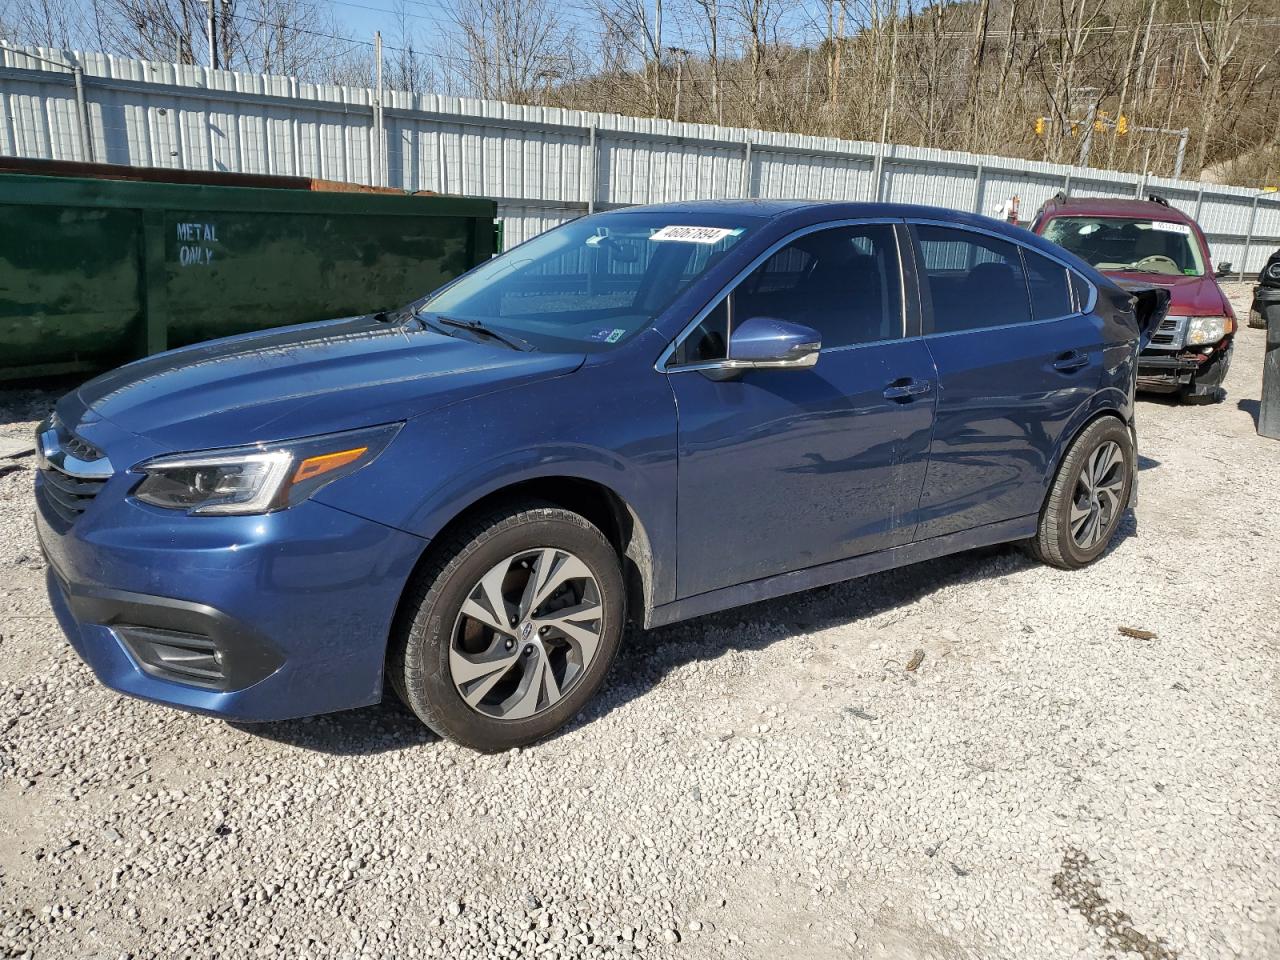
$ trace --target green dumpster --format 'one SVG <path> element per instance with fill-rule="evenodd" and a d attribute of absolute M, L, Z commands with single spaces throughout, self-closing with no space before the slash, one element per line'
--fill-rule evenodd
<path fill-rule="evenodd" d="M 426 293 L 494 254 L 496 203 L 481 199 L 366 191 L 297 178 L 203 176 L 205 183 L 104 179 L 97 164 L 93 176 L 44 176 L 0 171 L 0 380 L 104 369 L 146 354 L 211 338 L 281 325 L 370 312 L 399 305 Z M 267 186 L 221 186 L 222 182 L 271 184 Z"/>

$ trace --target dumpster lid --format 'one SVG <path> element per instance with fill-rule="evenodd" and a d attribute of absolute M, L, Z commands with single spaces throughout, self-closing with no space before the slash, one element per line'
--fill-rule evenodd
<path fill-rule="evenodd" d="M 143 182 L 301 190 L 309 191 L 406 195 L 407 191 L 390 187 L 378 187 L 361 184 L 305 177 L 162 168 L 15 157 L 0 157 L 0 173 L 10 173 Z M 418 191 L 412 195 L 438 195 L 433 191 Z"/>

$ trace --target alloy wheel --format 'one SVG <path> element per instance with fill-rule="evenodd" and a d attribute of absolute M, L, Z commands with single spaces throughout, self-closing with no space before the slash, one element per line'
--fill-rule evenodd
<path fill-rule="evenodd" d="M 1108 440 L 1101 444 L 1090 454 L 1082 468 L 1076 483 L 1070 514 L 1071 535 L 1077 547 L 1087 550 L 1094 548 L 1109 532 L 1123 509 L 1122 497 L 1126 481 L 1126 467 L 1122 451 L 1116 441 Z"/>
<path fill-rule="evenodd" d="M 470 708 L 489 717 L 505 720 L 527 719 L 552 708 L 585 674 L 595 657 L 601 638 L 603 610 L 599 585 L 586 564 L 571 552 L 551 546 L 516 553 L 490 568 L 470 590 L 455 623 L 449 649 L 450 674 L 456 690 Z"/>

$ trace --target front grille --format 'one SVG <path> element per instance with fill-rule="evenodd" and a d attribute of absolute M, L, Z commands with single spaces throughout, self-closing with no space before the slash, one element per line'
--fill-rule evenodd
<path fill-rule="evenodd" d="M 72 433 L 69 433 L 60 438 L 62 449 L 72 456 L 82 461 L 91 462 L 102 459 L 105 455 L 101 450 L 82 438 Z"/>
<path fill-rule="evenodd" d="M 91 443 L 73 433 L 55 417 L 38 428 L 36 437 L 39 469 L 42 482 L 40 488 L 46 502 L 53 513 L 69 524 L 84 512 L 112 475 L 112 467 L 104 452 Z"/>
<path fill-rule="evenodd" d="M 1185 326 L 1186 318 L 1179 316 L 1168 316 L 1162 320 L 1158 330 L 1151 336 L 1150 347 L 1158 349 L 1173 350 L 1178 350 L 1182 348 L 1185 337 Z"/>
<path fill-rule="evenodd" d="M 76 477 L 52 465 L 40 472 L 44 481 L 43 489 L 50 507 L 61 518 L 68 523 L 73 522 L 87 507 L 105 484 L 107 480 Z"/>

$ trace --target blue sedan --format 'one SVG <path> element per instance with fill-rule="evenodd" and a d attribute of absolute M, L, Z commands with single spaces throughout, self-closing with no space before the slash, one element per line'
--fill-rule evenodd
<path fill-rule="evenodd" d="M 1158 311 L 1055 245 L 994 220 L 933 208 L 878 204 L 724 201 L 642 207 L 584 217 L 530 240 L 401 310 L 246 334 L 149 357 L 97 378 L 64 397 L 40 431 L 36 496 L 52 606 L 71 643 L 104 683 L 126 694 L 227 718 L 262 722 L 377 703 L 388 684 L 436 732 L 479 750 L 503 750 L 545 737 L 578 712 L 604 681 L 629 621 L 651 627 L 984 545 L 1018 540 L 1043 562 L 1074 569 L 1101 556 L 1135 493 L 1134 385 L 1140 337 Z"/>

